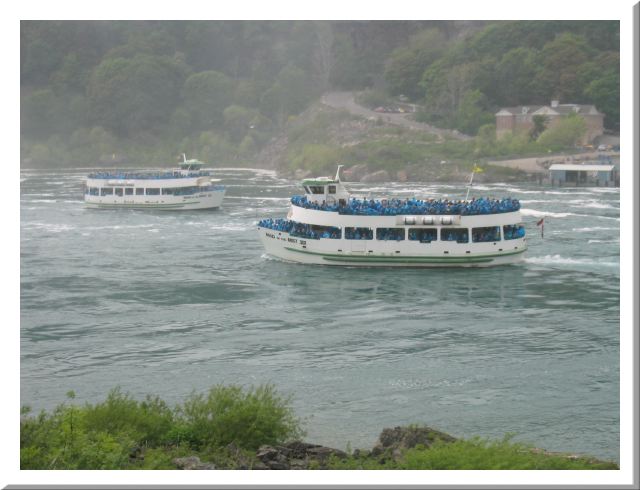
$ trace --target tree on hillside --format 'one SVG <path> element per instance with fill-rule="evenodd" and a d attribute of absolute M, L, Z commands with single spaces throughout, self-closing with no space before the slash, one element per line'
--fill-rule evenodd
<path fill-rule="evenodd" d="M 548 116 L 537 114 L 532 116 L 533 127 L 530 131 L 529 135 L 531 140 L 533 141 L 537 140 L 540 135 L 544 132 L 547 126 L 548 122 Z"/>
<path fill-rule="evenodd" d="M 260 110 L 262 114 L 274 121 L 280 126 L 284 124 L 287 116 L 297 114 L 301 112 L 305 109 L 312 98 L 318 95 L 311 82 L 308 74 L 299 68 L 289 64 L 282 69 L 272 87 L 262 95 L 260 103 Z"/>
<path fill-rule="evenodd" d="M 408 45 L 398 48 L 392 52 L 385 66 L 385 79 L 391 93 L 396 95 L 403 94 L 414 100 L 422 97 L 423 92 L 420 88 L 419 83 L 425 70 L 444 53 L 447 41 L 443 33 L 438 29 L 428 29 L 412 36 Z"/>
<path fill-rule="evenodd" d="M 582 96 L 584 88 L 578 85 L 579 80 L 577 73 L 580 66 L 589 61 L 594 53 L 584 37 L 568 33 L 563 33 L 545 45 L 540 55 L 541 69 L 537 77 L 542 93 L 549 95 L 554 99 L 575 102 Z"/>
<path fill-rule="evenodd" d="M 489 124 L 494 120 L 494 115 L 488 111 L 488 101 L 486 97 L 483 93 L 477 90 L 471 90 L 465 93 L 458 107 L 455 117 L 455 125 L 461 132 L 472 135 L 476 134 L 479 128 L 484 125 Z"/>
<path fill-rule="evenodd" d="M 92 122 L 111 130 L 117 134 L 130 136 L 139 131 L 150 130 L 159 124 L 168 122 L 179 100 L 179 93 L 186 70 L 184 66 L 172 58 L 142 55 L 138 55 L 132 58 L 107 58 L 92 72 L 87 91 Z"/>
<path fill-rule="evenodd" d="M 466 63 L 447 68 L 445 61 L 439 60 L 431 65 L 425 72 L 420 85 L 425 92 L 425 104 L 427 112 L 433 121 L 440 121 L 445 124 L 451 125 L 465 94 L 470 91 L 478 88 L 482 62 Z"/>
<path fill-rule="evenodd" d="M 572 114 L 562 118 L 555 124 L 545 130 L 538 139 L 538 143 L 544 147 L 555 150 L 573 146 L 581 141 L 586 131 L 586 124 L 583 118 L 576 114 Z"/>
<path fill-rule="evenodd" d="M 258 116 L 258 111 L 254 109 L 250 109 L 236 105 L 231 105 L 223 111 L 224 120 L 224 124 L 230 135 L 232 141 L 241 141 L 250 130 L 253 122 Z"/>
<path fill-rule="evenodd" d="M 538 53 L 533 49 L 526 47 L 518 47 L 507 52 L 500 60 L 496 67 L 496 82 L 489 93 L 498 106 L 514 106 L 522 104 L 530 104 L 539 102 L 535 82 L 536 74 L 538 70 Z"/>
<path fill-rule="evenodd" d="M 223 73 L 215 71 L 206 71 L 191 75 L 185 82 L 182 92 L 185 107 L 191 117 L 193 127 L 200 130 L 222 125 L 224 109 L 231 104 L 233 96 L 233 81 Z"/>
<path fill-rule="evenodd" d="M 587 85 L 584 92 L 587 97 L 594 102 L 597 109 L 605 114 L 605 126 L 615 130 L 619 130 L 620 111 L 620 84 L 619 71 L 613 71 L 604 74 L 601 78 L 594 80 Z"/>

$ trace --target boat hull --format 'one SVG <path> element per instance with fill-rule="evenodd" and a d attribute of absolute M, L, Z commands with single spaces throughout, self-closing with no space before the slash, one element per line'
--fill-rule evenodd
<path fill-rule="evenodd" d="M 476 248 L 459 244 L 432 244 L 428 245 L 417 243 L 399 246 L 393 242 L 384 242 L 378 243 L 374 240 L 369 241 L 369 246 L 347 239 L 304 239 L 292 236 L 287 233 L 259 227 L 259 235 L 268 255 L 284 260 L 297 263 L 362 267 L 485 267 L 512 264 L 522 260 L 527 248 L 525 239 L 510 240 L 508 245 L 502 242 L 483 244 L 473 244 Z M 354 250 L 359 247 L 363 250 Z M 473 248 L 469 251 L 463 249 Z"/>
<path fill-rule="evenodd" d="M 144 209 L 165 210 L 169 211 L 174 210 L 191 210 L 214 209 L 221 206 L 225 192 L 225 190 L 211 191 L 185 196 L 174 196 L 170 195 L 154 196 L 93 196 L 85 195 L 85 204 L 88 208 L 111 209 Z"/>

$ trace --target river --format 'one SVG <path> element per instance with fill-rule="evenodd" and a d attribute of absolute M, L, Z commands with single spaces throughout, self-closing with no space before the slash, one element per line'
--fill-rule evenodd
<path fill-rule="evenodd" d="M 619 461 L 619 188 L 552 188 L 526 184 L 487 184 L 474 187 L 471 195 L 520 198 L 530 247 L 522 264 L 484 269 L 368 269 L 309 266 L 281 262 L 265 255 L 254 224 L 262 217 L 285 217 L 289 196 L 301 192 L 296 183 L 263 170 L 222 169 L 215 173 L 229 188 L 220 211 L 170 212 L 84 209 L 81 185 L 87 170 L 21 171 L 21 403 L 36 409 L 50 409 L 65 400 L 65 392 L 75 390 L 78 402 L 103 400 L 109 389 L 119 386 L 137 397 L 155 393 L 171 404 L 217 383 L 251 385 L 272 382 L 282 394 L 291 395 L 295 412 L 304 419 L 308 441 L 340 448 L 371 448 L 383 428 L 413 423 L 426 424 L 456 436 L 500 438 L 510 432 L 518 440 L 551 450 L 579 452 Z M 465 186 L 418 183 L 352 184 L 354 192 L 396 196 L 464 197 Z M 545 215 L 545 234 L 542 240 L 535 221 Z"/>

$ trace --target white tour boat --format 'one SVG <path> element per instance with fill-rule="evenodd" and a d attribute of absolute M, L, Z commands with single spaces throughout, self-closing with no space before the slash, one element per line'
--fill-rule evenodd
<path fill-rule="evenodd" d="M 302 180 L 305 195 L 291 197 L 291 206 L 286 219 L 264 219 L 258 222 L 259 235 L 268 254 L 288 261 L 311 264 L 358 266 L 390 266 L 435 267 L 450 266 L 481 267 L 514 263 L 522 259 L 527 246 L 520 210 L 520 203 L 514 199 L 490 199 L 484 198 L 467 200 L 403 199 L 392 198 L 376 200 L 355 197 L 346 190 L 339 177 L 340 167 L 334 179 L 326 177 Z"/>
<path fill-rule="evenodd" d="M 220 208 L 225 192 L 225 187 L 216 183 L 220 180 L 211 178 L 211 171 L 202 169 L 204 163 L 193 159 L 187 160 L 183 154 L 183 160 L 175 170 L 154 172 L 104 171 L 91 173 L 86 180 L 85 189 L 85 202 L 87 206 L 98 208 L 130 208 L 141 209 L 186 210 Z"/>

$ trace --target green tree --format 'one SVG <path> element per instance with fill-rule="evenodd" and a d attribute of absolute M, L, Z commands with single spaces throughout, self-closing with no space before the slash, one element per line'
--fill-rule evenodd
<path fill-rule="evenodd" d="M 242 140 L 251 128 L 252 122 L 258 115 L 258 111 L 254 109 L 250 109 L 236 105 L 231 105 L 225 109 L 223 114 L 224 118 L 224 124 L 225 128 L 229 133 L 233 141 L 238 141 Z"/>
<path fill-rule="evenodd" d="M 488 102 L 486 97 L 483 93 L 477 90 L 471 90 L 465 93 L 459 106 L 455 117 L 456 127 L 462 132 L 468 134 L 476 134 L 478 130 L 482 125 L 489 124 L 494 120 L 494 115 L 488 111 Z"/>
<path fill-rule="evenodd" d="M 37 90 L 30 94 L 21 97 L 21 131 L 23 135 L 37 137 L 43 137 L 51 134 L 56 126 L 57 118 L 62 108 L 60 99 L 54 93 L 51 89 Z"/>
<path fill-rule="evenodd" d="M 612 71 L 603 75 L 602 77 L 592 81 L 585 88 L 584 93 L 596 106 L 599 111 L 605 113 L 605 118 L 604 122 L 606 127 L 619 131 L 620 119 L 620 86 L 619 71 Z"/>
<path fill-rule="evenodd" d="M 260 111 L 267 117 L 275 121 L 279 126 L 283 125 L 286 120 L 287 116 L 297 114 L 304 110 L 306 107 L 317 94 L 311 85 L 309 77 L 304 71 L 292 65 L 288 65 L 281 70 L 276 81 L 262 96 L 260 102 Z"/>
<path fill-rule="evenodd" d="M 397 95 L 403 94 L 413 99 L 417 99 L 423 95 L 419 83 L 426 68 L 444 54 L 447 42 L 443 33 L 438 29 L 428 29 L 412 36 L 407 46 L 400 47 L 393 51 L 387 61 L 384 74 L 390 92 Z"/>
<path fill-rule="evenodd" d="M 583 118 L 576 114 L 572 114 L 562 118 L 556 123 L 547 128 L 538 139 L 538 143 L 542 146 L 552 150 L 559 150 L 568 147 L 572 147 L 582 139 L 586 131 L 586 124 Z"/>
<path fill-rule="evenodd" d="M 92 122 L 109 129 L 120 135 L 132 135 L 140 131 L 146 131 L 155 127 L 160 123 L 168 122 L 179 100 L 179 93 L 186 71 L 184 65 L 173 58 L 143 55 L 138 55 L 132 58 L 106 58 L 92 73 L 88 88 L 88 99 Z"/>
<path fill-rule="evenodd" d="M 424 73 L 421 86 L 425 91 L 425 106 L 430 119 L 435 122 L 440 122 L 449 127 L 456 124 L 457 113 L 464 97 L 470 92 L 474 91 L 481 83 L 484 66 L 482 62 L 465 63 L 449 67 L 443 59 L 431 65 Z M 473 105 L 470 98 L 465 103 Z"/>
<path fill-rule="evenodd" d="M 533 127 L 530 131 L 529 135 L 532 140 L 537 140 L 541 133 L 545 131 L 548 123 L 548 119 L 545 115 L 537 114 L 532 117 Z"/>
<path fill-rule="evenodd" d="M 504 54 L 496 67 L 496 82 L 493 91 L 490 92 L 499 106 L 513 106 L 521 104 L 530 104 L 538 101 L 537 88 L 535 84 L 536 75 L 538 70 L 538 52 L 528 47 L 519 47 L 511 50 Z"/>
<path fill-rule="evenodd" d="M 185 82 L 184 87 L 182 92 L 185 106 L 190 113 L 195 128 L 200 129 L 208 129 L 214 127 L 219 127 L 223 122 L 223 111 L 231 103 L 233 96 L 233 83 L 231 79 L 223 73 L 215 71 L 207 71 L 191 75 Z"/>
<path fill-rule="evenodd" d="M 580 66 L 588 61 L 594 55 L 594 51 L 588 44 L 585 37 L 565 32 L 546 44 L 540 53 L 541 67 L 537 80 L 543 93 L 562 101 L 574 101 L 582 95 L 584 87 L 580 86 L 577 73 Z"/>

